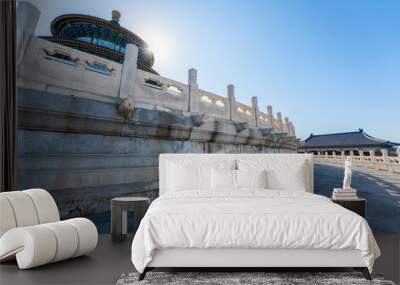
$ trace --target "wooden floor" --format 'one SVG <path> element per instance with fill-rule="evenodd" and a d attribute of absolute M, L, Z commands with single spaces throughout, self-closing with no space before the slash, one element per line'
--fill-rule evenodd
<path fill-rule="evenodd" d="M 134 268 L 131 262 L 130 255 L 130 249 L 132 238 L 120 243 L 110 242 L 110 235 L 100 235 L 97 249 L 88 256 L 85 256 L 28 270 L 19 270 L 15 262 L 4 263 L 0 265 L 0 285 L 19 284 L 115 284 L 121 274 L 125 272 L 133 272 Z M 400 280 L 400 235 L 376 235 L 377 241 L 381 249 L 383 256 L 376 261 L 375 268 L 375 272 L 384 274 L 385 278 L 392 280 L 398 284 Z"/>

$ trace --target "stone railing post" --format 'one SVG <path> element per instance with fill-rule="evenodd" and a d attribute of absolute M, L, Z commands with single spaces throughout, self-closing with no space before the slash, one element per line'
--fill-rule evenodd
<path fill-rule="evenodd" d="M 199 112 L 200 108 L 199 103 L 200 105 L 200 100 L 199 96 L 197 80 L 197 70 L 194 68 L 192 68 L 188 70 L 188 84 L 189 90 L 188 111 L 191 112 Z"/>
<path fill-rule="evenodd" d="M 279 132 L 284 132 L 283 127 L 282 115 L 281 112 L 277 112 L 278 128 Z"/>
<path fill-rule="evenodd" d="M 137 71 L 137 67 L 138 47 L 133 44 L 127 44 L 125 54 L 123 66 L 122 70 L 120 86 L 118 95 L 120 100 L 119 111 L 122 115 L 127 116 L 131 115 L 133 111 L 134 107 L 134 99 L 136 80 Z"/>
<path fill-rule="evenodd" d="M 252 108 L 254 112 L 255 120 L 255 124 L 257 128 L 259 125 L 259 115 L 258 100 L 256 96 L 254 96 L 251 98 L 252 104 Z"/>
<path fill-rule="evenodd" d="M 387 162 L 388 160 L 388 150 L 383 148 L 382 150 L 381 148 L 382 157 L 382 161 L 383 165 L 384 165 L 388 168 L 386 169 L 390 171 L 390 168 Z"/>
<path fill-rule="evenodd" d="M 364 155 L 362 148 L 361 151 L 359 148 L 358 152 L 359 150 L 359 159 L 360 163 L 362 166 L 363 167 L 365 166 Z"/>
<path fill-rule="evenodd" d="M 371 161 L 372 161 L 375 155 L 375 151 L 373 150 L 369 150 L 369 156 L 371 157 Z"/>
<path fill-rule="evenodd" d="M 236 103 L 234 86 L 233 84 L 229 84 L 227 87 L 227 91 L 229 104 L 229 120 L 235 121 L 236 119 L 236 111 L 237 113 L 236 107 Z"/>
<path fill-rule="evenodd" d="M 274 119 L 272 105 L 268 105 L 267 108 L 267 115 L 268 121 L 271 125 L 272 130 L 276 129 L 275 128 Z"/>
<path fill-rule="evenodd" d="M 124 99 L 130 96 L 134 97 L 136 81 L 137 66 L 138 48 L 135 44 L 127 44 L 125 54 L 123 66 L 122 70 L 120 87 L 119 92 L 119 98 Z"/>
<path fill-rule="evenodd" d="M 21 1 L 18 5 L 16 13 L 16 22 L 17 20 L 16 27 L 16 65 L 18 69 L 18 67 L 22 61 L 22 60 L 30 39 L 33 35 L 37 25 L 39 19 L 41 14 L 38 8 L 32 4 L 24 1 Z"/>
<path fill-rule="evenodd" d="M 370 150 L 369 153 L 369 157 L 368 157 L 370 162 L 373 162 L 374 160 L 374 152 Z"/>
<path fill-rule="evenodd" d="M 285 132 L 289 135 L 287 136 L 291 136 L 290 128 L 289 123 L 289 119 L 290 118 L 286 117 L 284 119 L 285 124 L 284 122 L 284 132 Z"/>
<path fill-rule="evenodd" d="M 295 128 L 293 123 L 291 121 L 290 124 L 291 136 L 296 137 Z"/>

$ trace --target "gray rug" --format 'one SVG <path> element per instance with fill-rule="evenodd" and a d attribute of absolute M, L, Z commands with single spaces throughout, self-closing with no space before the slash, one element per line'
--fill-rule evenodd
<path fill-rule="evenodd" d="M 154 284 L 160 285 L 167 284 L 177 285 L 190 284 L 211 284 L 216 285 L 220 284 L 225 285 L 238 284 L 260 284 L 275 285 L 280 284 L 284 285 L 301 284 L 320 284 L 337 285 L 364 284 L 395 285 L 395 283 L 383 279 L 381 276 L 373 275 L 373 281 L 366 280 L 360 272 L 320 272 L 316 273 L 308 272 L 222 272 L 148 272 L 144 280 L 138 282 L 138 273 L 134 273 L 122 274 L 116 285 L 132 285 L 141 284 L 139 285 Z"/>

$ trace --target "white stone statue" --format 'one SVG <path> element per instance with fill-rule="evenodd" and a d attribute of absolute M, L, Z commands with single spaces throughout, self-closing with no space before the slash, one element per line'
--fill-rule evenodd
<path fill-rule="evenodd" d="M 352 164 L 352 161 L 350 157 L 347 157 L 345 163 L 344 177 L 343 184 L 343 189 L 352 189 L 351 186 L 352 172 L 351 168 Z"/>

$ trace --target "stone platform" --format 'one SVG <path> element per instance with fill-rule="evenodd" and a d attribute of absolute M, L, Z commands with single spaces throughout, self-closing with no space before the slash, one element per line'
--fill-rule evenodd
<path fill-rule="evenodd" d="M 62 218 L 78 216 L 88 216 L 109 211 L 111 198 L 126 195 L 142 195 L 154 199 L 158 194 L 158 154 L 163 153 L 257 153 L 296 152 L 298 140 L 286 135 L 263 132 L 258 128 L 248 127 L 238 128 L 237 122 L 188 113 L 135 108 L 132 117 L 126 118 L 118 114 L 118 98 L 107 102 L 86 98 L 56 94 L 44 91 L 18 88 L 19 119 L 19 188 L 24 189 L 37 187 L 49 190 L 57 202 Z"/>

